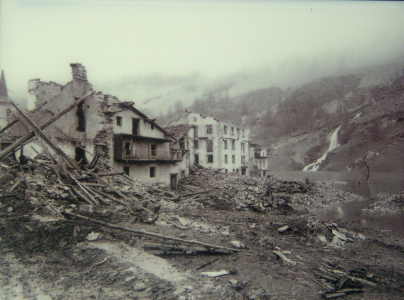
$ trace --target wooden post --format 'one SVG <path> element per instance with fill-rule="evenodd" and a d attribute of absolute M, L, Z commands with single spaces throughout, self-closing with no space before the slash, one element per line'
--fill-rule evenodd
<path fill-rule="evenodd" d="M 55 116 L 40 126 L 38 128 L 42 130 L 46 128 L 51 124 L 70 111 L 85 100 L 86 98 L 92 94 L 92 92 L 89 92 L 81 98 L 72 104 Z M 2 151 L 0 151 L 0 161 L 4 159 L 8 154 L 12 152 L 17 148 L 35 136 L 35 131 L 32 131 Z"/>
<path fill-rule="evenodd" d="M 77 169 L 81 169 L 78 163 L 68 156 L 58 147 L 43 133 L 41 129 L 30 120 L 18 107 L 11 99 L 10 102 L 15 108 L 23 118 L 26 121 L 34 128 L 35 134 L 36 134 L 42 138 L 52 149 L 60 155 L 73 167 Z"/>

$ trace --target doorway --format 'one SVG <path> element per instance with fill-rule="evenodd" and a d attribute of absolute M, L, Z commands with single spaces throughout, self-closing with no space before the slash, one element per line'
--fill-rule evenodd
<path fill-rule="evenodd" d="M 88 163 L 87 159 L 86 158 L 86 153 L 84 149 L 80 147 L 76 147 L 75 150 L 75 160 L 78 162 L 80 162 L 80 165 L 87 165 Z"/>
<path fill-rule="evenodd" d="M 177 190 L 177 178 L 178 174 L 170 174 L 170 180 L 171 190 L 175 190 L 173 191 Z"/>
<path fill-rule="evenodd" d="M 195 164 L 199 164 L 199 156 L 200 155 L 196 154 L 194 156 L 195 160 L 194 158 L 195 162 L 194 160 Z"/>

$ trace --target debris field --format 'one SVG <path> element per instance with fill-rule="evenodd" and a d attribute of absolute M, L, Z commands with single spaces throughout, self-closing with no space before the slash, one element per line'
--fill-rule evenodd
<path fill-rule="evenodd" d="M 145 185 L 112 169 L 96 156 L 88 165 L 82 165 L 65 156 L 62 150 L 53 147 L 51 141 L 41 135 L 52 151 L 46 149 L 34 158 L 9 154 L 0 164 L 0 299 L 280 299 L 401 299 L 404 291 L 404 251 L 402 238 L 390 232 L 362 226 L 361 222 L 345 222 L 341 220 L 319 221 L 313 211 L 334 204 L 340 204 L 360 197 L 336 189 L 324 183 L 305 181 L 285 181 L 270 177 L 264 178 L 225 174 L 195 165 L 190 168 L 190 176 L 180 180 L 177 191 L 171 191 L 161 185 Z"/>

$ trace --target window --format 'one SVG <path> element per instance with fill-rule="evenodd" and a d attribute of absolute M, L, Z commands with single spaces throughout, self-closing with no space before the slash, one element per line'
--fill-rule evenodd
<path fill-rule="evenodd" d="M 199 140 L 194 140 L 194 149 L 199 149 Z"/>
<path fill-rule="evenodd" d="M 236 169 L 237 174 L 239 171 L 239 169 Z"/>
<path fill-rule="evenodd" d="M 130 142 L 126 142 L 125 145 L 125 155 L 131 155 Z"/>
<path fill-rule="evenodd" d="M 228 174 L 228 169 L 225 169 L 225 174 Z"/>
<path fill-rule="evenodd" d="M 227 126 L 224 126 L 224 134 L 227 134 Z"/>
<path fill-rule="evenodd" d="M 207 140 L 207 152 L 213 152 L 213 140 Z"/>
<path fill-rule="evenodd" d="M 155 128 L 155 124 L 153 123 L 151 123 L 151 130 L 154 130 Z"/>
<path fill-rule="evenodd" d="M 85 132 L 86 128 L 86 124 L 85 113 L 83 108 L 84 102 L 81 102 L 77 107 L 77 112 L 76 114 L 78 118 L 78 123 L 77 130 L 80 132 Z"/>
<path fill-rule="evenodd" d="M 241 163 L 244 164 L 245 162 L 245 156 L 241 156 Z"/>
<path fill-rule="evenodd" d="M 206 134 L 212 134 L 213 132 L 212 125 L 206 125 Z"/>
<path fill-rule="evenodd" d="M 213 163 L 213 155 L 207 155 L 207 162 L 209 163 Z"/>
<path fill-rule="evenodd" d="M 234 168 L 232 172 L 235 173 L 235 169 Z"/>
<path fill-rule="evenodd" d="M 151 149 L 150 153 L 151 157 L 155 157 L 156 155 L 156 146 L 157 145 L 154 144 L 150 145 L 150 151 Z"/>
<path fill-rule="evenodd" d="M 231 135 L 234 135 L 234 127 L 231 127 Z"/>
<path fill-rule="evenodd" d="M 237 128 L 237 135 L 240 135 L 240 130 L 241 129 Z"/>
<path fill-rule="evenodd" d="M 242 137 L 245 137 L 245 131 L 246 130 L 242 129 Z"/>
<path fill-rule="evenodd" d="M 198 126 L 194 126 L 194 138 L 198 138 Z"/>
<path fill-rule="evenodd" d="M 232 155 L 232 162 L 234 165 L 235 161 L 235 155 Z"/>
<path fill-rule="evenodd" d="M 228 141 L 226 140 L 224 140 L 224 149 L 228 149 Z"/>
<path fill-rule="evenodd" d="M 125 174 L 129 176 L 129 169 L 130 171 L 129 167 L 123 167 L 123 172 L 124 170 Z"/>
<path fill-rule="evenodd" d="M 122 126 L 122 117 L 121 116 L 117 116 L 116 119 L 116 125 L 118 126 Z"/>
<path fill-rule="evenodd" d="M 180 150 L 181 149 L 185 149 L 185 142 L 184 138 L 181 138 L 179 141 Z"/>
<path fill-rule="evenodd" d="M 232 140 L 232 150 L 235 150 L 236 149 L 235 144 L 235 140 Z"/>
<path fill-rule="evenodd" d="M 156 167 L 150 167 L 150 177 L 156 177 Z"/>
<path fill-rule="evenodd" d="M 245 143 L 241 143 L 241 147 L 242 153 L 245 153 Z"/>
<path fill-rule="evenodd" d="M 197 154 L 194 155 L 194 160 L 195 164 L 199 164 L 199 155 Z"/>
<path fill-rule="evenodd" d="M 224 159 L 225 157 L 225 163 L 228 163 L 228 155 L 225 155 Z"/>

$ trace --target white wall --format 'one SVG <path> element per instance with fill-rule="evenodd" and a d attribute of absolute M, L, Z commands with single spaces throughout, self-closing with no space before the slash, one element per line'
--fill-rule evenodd
<path fill-rule="evenodd" d="M 126 110 L 116 113 L 113 118 L 113 130 L 115 134 L 123 133 L 128 134 L 132 134 L 132 118 L 140 119 L 139 124 L 139 135 L 144 136 L 159 138 L 163 138 L 165 137 L 163 132 L 155 126 L 153 130 L 151 122 L 145 120 L 130 109 L 126 109 Z M 121 127 L 117 125 L 117 117 L 122 117 Z"/>
<path fill-rule="evenodd" d="M 199 149 L 195 149 L 193 144 L 194 136 L 194 128 L 188 132 L 188 137 L 190 141 L 191 154 L 190 159 L 191 164 L 195 163 L 194 155 L 199 154 L 199 162 L 202 166 L 217 169 L 223 168 L 228 169 L 230 173 L 235 169 L 239 169 L 240 173 L 242 165 L 248 167 L 249 159 L 249 129 L 244 125 L 233 122 L 220 120 L 220 121 L 208 116 L 204 117 L 196 113 L 190 113 L 187 117 L 188 124 L 198 126 L 197 130 L 199 142 Z M 207 140 L 213 140 L 213 153 L 207 153 Z M 208 154 L 213 154 L 213 163 L 207 163 L 207 157 Z M 212 133 L 207 133 L 206 125 L 212 125 Z M 241 163 L 241 157 L 244 156 L 245 165 Z M 224 140 L 227 140 L 227 149 L 224 148 Z M 228 155 L 228 163 L 225 163 L 225 155 Z M 235 150 L 232 149 L 232 140 L 235 144 Z M 235 155 L 235 163 L 232 162 L 232 156 Z M 227 126 L 227 132 L 226 134 L 223 127 Z M 244 152 L 241 147 L 242 143 L 244 143 Z M 233 135 L 231 129 L 233 127 Z"/>

